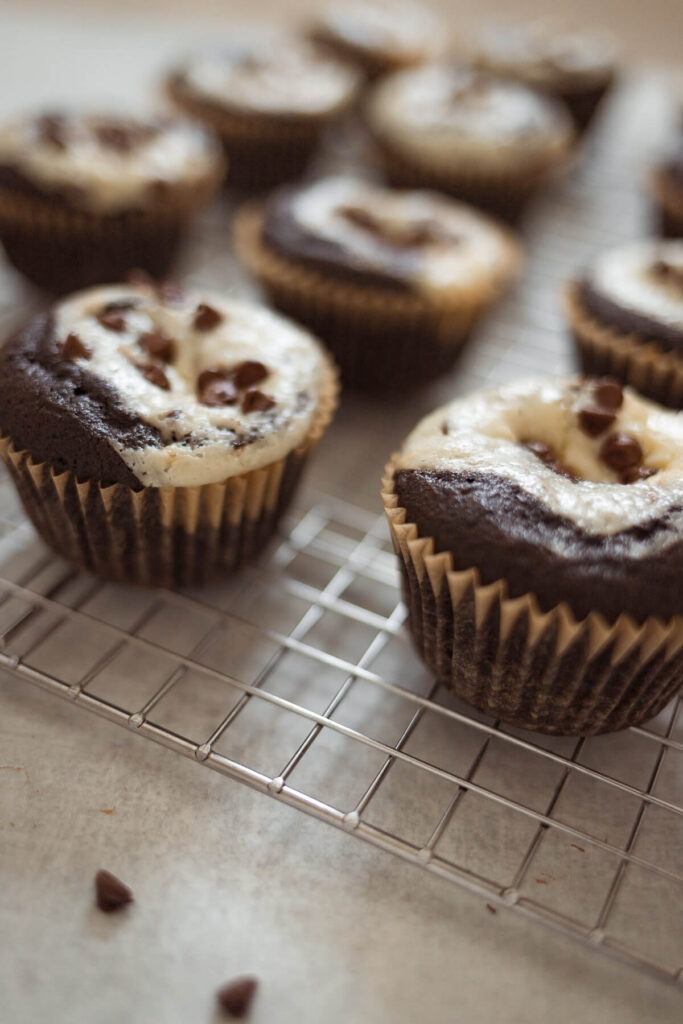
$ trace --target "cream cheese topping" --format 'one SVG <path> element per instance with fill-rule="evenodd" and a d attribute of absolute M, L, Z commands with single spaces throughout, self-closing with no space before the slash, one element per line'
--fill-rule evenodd
<path fill-rule="evenodd" d="M 568 114 L 547 97 L 534 92 L 521 83 L 492 78 L 464 67 L 441 63 L 399 72 L 388 77 L 377 86 L 369 104 L 369 117 L 374 130 L 392 144 L 419 160 L 447 166 L 455 161 L 461 168 L 470 165 L 477 170 L 509 165 L 518 166 L 544 164 L 558 158 L 570 144 L 573 132 Z"/>
<path fill-rule="evenodd" d="M 104 380 L 117 391 L 126 409 L 159 431 L 164 446 L 128 449 L 111 442 L 127 466 L 145 486 L 195 486 L 215 482 L 259 468 L 285 457 L 307 437 L 318 403 L 328 366 L 320 346 L 311 335 L 276 314 L 221 295 L 190 292 L 179 301 L 163 301 L 152 287 L 110 286 L 83 291 L 56 306 L 55 331 L 60 344 L 73 332 L 90 351 L 90 358 L 78 357 L 84 369 Z M 229 370 L 247 360 L 262 362 L 268 374 L 257 387 L 275 402 L 270 409 L 244 412 L 240 403 L 217 406 L 203 404 L 197 391 L 200 372 L 218 367 Z M 142 375 L 139 367 L 151 361 L 138 340 L 146 332 L 159 332 L 175 341 L 175 357 L 162 367 L 169 385 L 168 390 L 158 386 Z M 120 331 L 108 329 L 97 317 L 109 303 L 134 302 L 134 307 L 121 311 L 126 327 Z M 212 329 L 199 330 L 194 324 L 198 305 L 207 304 L 222 318 Z"/>
<path fill-rule="evenodd" d="M 482 288 L 496 292 L 509 282 L 520 262 L 520 250 L 510 234 L 473 208 L 430 191 L 396 191 L 348 177 L 337 177 L 321 180 L 295 193 L 292 199 L 292 214 L 302 228 L 313 235 L 342 246 L 354 259 L 354 266 L 380 272 L 388 266 L 425 294 L 447 296 Z M 359 209 L 367 213 L 380 230 L 370 230 L 348 215 Z M 409 244 L 410 234 L 421 228 L 426 232 L 426 239 L 418 245 Z"/>
<path fill-rule="evenodd" d="M 359 79 L 355 70 L 328 56 L 303 39 L 290 34 L 263 29 L 236 33 L 223 51 L 198 57 L 188 62 L 183 71 L 184 84 L 197 96 L 226 107 L 248 110 L 263 114 L 284 115 L 293 114 L 305 117 L 325 116 L 346 106 L 354 95 Z"/>
<path fill-rule="evenodd" d="M 585 277 L 595 292 L 623 308 L 641 316 L 645 316 L 668 327 L 683 331 L 683 240 L 660 241 L 650 240 L 630 244 L 606 251 L 594 261 Z M 656 267 L 658 263 L 664 263 L 675 269 L 679 276 L 677 281 L 665 273 L 657 272 Z"/>
<path fill-rule="evenodd" d="M 586 397 L 586 383 L 579 377 L 524 380 L 460 398 L 424 418 L 408 437 L 398 457 L 398 468 L 494 474 L 510 479 L 557 515 L 568 520 L 587 533 L 597 535 L 612 535 L 667 514 L 671 509 L 683 510 L 683 413 L 664 409 L 625 387 L 623 404 L 609 432 L 624 432 L 641 444 L 644 466 L 656 470 L 655 475 L 628 485 L 617 482 L 617 476 L 598 456 L 604 437 L 588 437 L 577 425 L 577 410 Z M 582 479 L 572 480 L 547 467 L 522 443 L 535 440 L 551 447 L 562 464 L 571 468 Z"/>
<path fill-rule="evenodd" d="M 614 48 L 607 39 L 597 35 L 554 31 L 551 27 L 537 22 L 525 24 L 491 25 L 481 33 L 476 54 L 478 64 L 495 73 L 519 78 L 531 85 L 542 86 L 551 85 L 585 87 L 598 84 L 610 76 L 614 62 Z"/>
<path fill-rule="evenodd" d="M 317 24 L 324 33 L 360 50 L 372 51 L 408 61 L 439 53 L 443 47 L 443 30 L 439 21 L 433 13 L 422 5 L 391 0 L 367 0 L 367 2 L 335 3 L 318 15 Z"/>
<path fill-rule="evenodd" d="M 76 190 L 81 203 L 108 213 L 132 207 L 153 185 L 164 184 L 192 187 L 221 174 L 222 160 L 218 146 L 205 130 L 190 122 L 168 119 L 125 118 L 93 114 L 52 115 L 61 124 L 58 145 L 40 127 L 45 119 L 40 117 L 20 118 L 0 127 L 0 164 L 11 165 L 37 185 L 49 188 Z M 100 130 L 108 125 L 138 133 L 138 138 L 127 148 L 103 143 Z"/>

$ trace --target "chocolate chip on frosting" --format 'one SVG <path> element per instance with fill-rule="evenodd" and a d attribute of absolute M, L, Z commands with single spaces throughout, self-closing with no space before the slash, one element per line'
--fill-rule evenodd
<path fill-rule="evenodd" d="M 641 463 L 643 456 L 642 448 L 636 438 L 624 433 L 617 433 L 609 436 L 600 448 L 600 457 L 606 465 L 618 472 L 632 469 Z"/>
<path fill-rule="evenodd" d="M 125 319 L 119 310 L 106 307 L 97 315 L 98 322 L 107 329 L 116 332 L 124 332 L 126 325 Z"/>
<path fill-rule="evenodd" d="M 176 350 L 176 342 L 171 338 L 161 332 L 149 331 L 151 332 L 145 332 L 139 336 L 138 341 L 139 345 L 152 357 L 166 363 L 170 363 L 174 358 Z"/>
<path fill-rule="evenodd" d="M 37 126 L 41 141 L 51 146 L 56 149 L 65 150 L 67 145 L 66 136 L 66 124 L 65 120 L 61 115 L 55 114 L 46 114 L 37 119 Z"/>
<path fill-rule="evenodd" d="M 233 1019 L 243 1019 L 248 1012 L 258 986 L 258 981 L 250 976 L 236 979 L 221 987 L 215 995 L 220 1009 Z"/>
<path fill-rule="evenodd" d="M 253 411 L 266 411 L 275 405 L 275 400 L 270 396 L 265 394 L 259 390 L 251 387 L 245 394 L 242 400 L 241 408 L 243 413 L 247 414 Z"/>
<path fill-rule="evenodd" d="M 654 469 L 640 465 L 628 468 L 622 471 L 620 475 L 621 484 L 629 484 L 637 482 L 641 480 L 647 479 L 654 475 L 657 471 Z"/>
<path fill-rule="evenodd" d="M 217 310 L 205 303 L 200 303 L 197 307 L 193 322 L 194 329 L 202 331 L 208 331 L 213 329 L 222 322 L 223 316 Z"/>
<path fill-rule="evenodd" d="M 237 388 L 246 388 L 254 385 L 265 379 L 268 375 L 268 370 L 262 362 L 247 360 L 232 369 L 232 378 Z"/>
<path fill-rule="evenodd" d="M 621 385 L 617 380 L 607 377 L 597 379 L 593 382 L 592 391 L 595 402 L 604 409 L 617 410 L 623 405 L 623 390 Z"/>
<path fill-rule="evenodd" d="M 616 412 L 596 406 L 589 406 L 580 410 L 578 415 L 580 428 L 587 434 L 592 437 L 597 437 L 611 426 L 614 422 L 616 418 Z"/>
<path fill-rule="evenodd" d="M 394 246 L 409 248 L 423 246 L 445 238 L 456 243 L 457 238 L 448 232 L 437 220 L 430 218 L 423 218 L 412 223 L 392 223 L 384 221 L 362 206 L 342 206 L 338 211 L 346 220 L 374 234 L 384 241 Z"/>
<path fill-rule="evenodd" d="M 67 335 L 65 340 L 60 346 L 60 353 L 64 358 L 71 359 L 81 358 L 86 359 L 91 359 L 92 355 L 92 350 L 80 338 L 76 333 L 72 332 Z"/>
<path fill-rule="evenodd" d="M 164 390 L 170 390 L 170 383 L 162 366 L 156 362 L 137 366 L 143 377 L 156 386 Z"/>
<path fill-rule="evenodd" d="M 218 407 L 237 403 L 238 397 L 237 390 L 229 374 L 219 368 L 211 368 L 200 372 L 197 381 L 197 393 L 201 403 L 208 406 Z"/>
<path fill-rule="evenodd" d="M 658 259 L 652 264 L 651 271 L 653 276 L 667 284 L 671 284 L 679 289 L 683 289 L 683 267 L 670 263 L 663 259 Z"/>
<path fill-rule="evenodd" d="M 572 480 L 577 480 L 575 474 L 558 460 L 555 453 L 551 447 L 542 442 L 534 441 L 522 442 L 522 446 L 528 450 L 538 458 L 542 463 L 555 472 Z"/>

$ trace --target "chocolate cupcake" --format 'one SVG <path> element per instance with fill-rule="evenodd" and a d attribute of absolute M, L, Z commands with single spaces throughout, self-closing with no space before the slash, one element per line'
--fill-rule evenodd
<path fill-rule="evenodd" d="M 631 385 L 652 399 L 674 408 L 683 408 L 683 240 L 677 241 L 642 241 L 610 250 L 599 256 L 566 291 L 566 307 L 568 320 L 584 371 L 593 374 L 610 374 Z"/>
<path fill-rule="evenodd" d="M 312 38 L 339 57 L 357 66 L 367 78 L 373 79 L 377 76 L 431 60 L 440 55 L 444 48 L 444 28 L 432 11 L 422 5 L 405 1 L 397 3 L 386 0 L 370 0 L 369 2 L 335 3 L 318 12 L 310 33 Z"/>
<path fill-rule="evenodd" d="M 9 261 L 32 282 L 48 290 L 63 291 L 122 278 L 131 267 L 140 267 L 159 277 L 167 275 L 187 225 L 196 210 L 213 196 L 224 175 L 224 162 L 216 141 L 198 126 L 167 117 L 139 118 L 70 113 L 48 113 L 19 119 L 0 128 L 0 237 Z"/>
<path fill-rule="evenodd" d="M 581 33 L 558 33 L 537 23 L 523 24 L 492 25 L 482 32 L 472 48 L 475 65 L 490 73 L 517 80 L 563 101 L 569 109 L 578 132 L 584 131 L 592 120 L 600 104 L 612 85 L 615 77 L 615 59 L 613 47 L 605 39 Z"/>
<path fill-rule="evenodd" d="M 517 218 L 528 199 L 564 165 L 572 152 L 573 131 L 570 117 L 564 105 L 519 83 L 497 79 L 463 66 L 441 63 L 404 71 L 388 77 L 376 86 L 367 106 L 367 121 L 383 165 L 393 185 L 435 188 L 509 219 Z"/>
<path fill-rule="evenodd" d="M 511 724 L 547 733 L 581 735 L 617 730 L 653 718 L 679 690 L 683 676 L 683 418 L 644 399 L 610 379 L 564 378 L 526 381 L 463 397 L 422 420 L 386 469 L 383 498 L 400 565 L 410 630 L 420 653 L 440 682 L 475 707 Z"/>
<path fill-rule="evenodd" d="M 328 424 L 336 402 L 336 372 L 313 337 L 270 312 L 220 296 L 141 284 L 95 288 L 69 297 L 15 335 L 0 352 L 0 453 L 8 466 L 26 510 L 45 542 L 73 563 L 105 578 L 149 585 L 192 585 L 218 572 L 229 572 L 256 555 L 268 540 L 289 501 L 308 456 Z"/>
<path fill-rule="evenodd" d="M 230 184 L 242 190 L 259 191 L 298 177 L 302 174 L 314 153 L 324 130 L 353 104 L 359 80 L 356 71 L 295 34 L 263 30 L 237 33 L 220 52 L 198 57 L 172 73 L 167 80 L 167 91 L 172 101 L 188 114 L 211 127 L 221 139 L 230 161 Z"/>
<path fill-rule="evenodd" d="M 676 238 L 683 238 L 683 143 L 678 151 L 655 167 L 650 177 L 650 191 L 657 219 L 657 228 L 662 236 Z"/>
<path fill-rule="evenodd" d="M 274 305 L 314 330 L 331 349 L 349 387 L 388 394 L 397 389 L 414 388 L 448 369 L 480 316 L 507 288 L 520 267 L 520 249 L 510 232 L 475 210 L 436 193 L 395 191 L 343 176 L 276 191 L 262 208 L 248 205 L 239 212 L 236 223 L 237 254 L 263 286 Z"/>

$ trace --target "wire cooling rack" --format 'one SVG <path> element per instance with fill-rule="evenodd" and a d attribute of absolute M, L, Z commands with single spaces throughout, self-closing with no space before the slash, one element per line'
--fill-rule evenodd
<path fill-rule="evenodd" d="M 223 584 L 195 591 L 133 591 L 78 574 L 42 546 L 25 520 L 7 478 L 0 480 L 0 663 L 20 682 L 32 683 L 480 895 L 492 910 L 505 905 L 675 984 L 683 981 L 683 791 L 683 720 L 678 699 L 651 723 L 616 735 L 586 739 L 547 738 L 507 727 L 469 709 L 436 686 L 413 652 L 406 633 L 394 559 L 377 499 L 381 468 L 389 452 L 418 416 L 449 394 L 529 372 L 565 370 L 572 364 L 556 304 L 559 282 L 597 248 L 639 234 L 646 224 L 637 176 L 666 130 L 663 88 L 653 81 L 622 88 L 574 173 L 538 206 L 528 224 L 529 262 L 526 280 L 468 348 L 454 377 L 399 409 L 347 398 L 289 523 L 258 564 Z M 240 279 L 225 253 L 224 222 L 209 218 L 197 236 L 186 267 L 190 276 L 217 286 Z M 0 317 L 5 328 L 21 304 L 9 272 L 0 284 Z"/>

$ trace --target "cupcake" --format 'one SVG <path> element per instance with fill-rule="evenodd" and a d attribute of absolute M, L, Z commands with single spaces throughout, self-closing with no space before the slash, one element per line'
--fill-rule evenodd
<path fill-rule="evenodd" d="M 599 256 L 566 291 L 566 311 L 569 324 L 585 373 L 611 374 L 656 401 L 676 409 L 683 408 L 683 241 L 658 241 L 647 240 L 609 250 Z"/>
<path fill-rule="evenodd" d="M 263 206 L 246 205 L 236 219 L 236 249 L 239 257 L 264 288 L 275 306 L 313 329 L 333 352 L 346 384 L 354 388 L 384 393 L 416 387 L 448 369 L 480 316 L 504 292 L 519 270 L 520 248 L 509 231 L 472 208 L 438 194 L 424 191 L 399 192 L 348 177 L 335 177 L 275 191 Z"/>
<path fill-rule="evenodd" d="M 20 118 L 0 128 L 0 237 L 9 261 L 35 285 L 59 292 L 122 278 L 131 267 L 142 268 L 161 278 L 168 273 L 187 225 L 198 208 L 208 201 L 219 186 L 225 170 L 219 146 L 204 130 L 192 124 L 167 117 L 138 118 L 72 113 L 50 113 Z"/>
<path fill-rule="evenodd" d="M 499 76 L 513 78 L 563 101 L 569 109 L 578 132 L 585 130 L 614 81 L 615 73 L 614 49 L 607 41 L 598 37 L 580 33 L 558 33 L 537 23 L 523 24 L 493 25 L 480 34 L 473 47 L 473 58 L 479 68 Z"/>
<path fill-rule="evenodd" d="M 423 419 L 388 466 L 383 484 L 383 499 L 399 561 L 411 635 L 421 655 L 440 682 L 474 707 L 510 724 L 551 734 L 582 735 L 618 730 L 654 717 L 676 695 L 683 679 L 683 416 L 655 405 L 612 379 L 569 378 L 523 381 L 458 399 Z"/>
<path fill-rule="evenodd" d="M 271 313 L 219 295 L 139 284 L 97 287 L 66 298 L 11 338 L 0 351 L 0 452 L 9 469 L 28 515 L 47 544 L 73 563 L 107 579 L 158 586 L 194 585 L 216 573 L 229 572 L 255 556 L 268 540 L 289 501 L 307 458 L 328 424 L 336 403 L 336 375 L 331 363 L 311 335 Z"/>
<path fill-rule="evenodd" d="M 677 151 L 653 169 L 650 181 L 650 192 L 657 218 L 657 226 L 660 234 L 666 237 L 683 238 L 683 143 Z"/>
<path fill-rule="evenodd" d="M 310 31 L 311 37 L 339 57 L 357 66 L 368 79 L 433 59 L 444 50 L 444 28 L 432 11 L 421 5 L 409 2 L 390 2 L 386 0 L 372 0 L 369 2 L 333 3 L 318 13 Z"/>
<path fill-rule="evenodd" d="M 230 161 L 230 183 L 241 190 L 258 191 L 298 177 L 302 174 L 315 151 L 324 130 L 353 104 L 359 79 L 354 69 L 338 61 L 309 42 L 292 34 L 264 30 L 237 32 L 220 52 L 199 56 L 172 73 L 167 80 L 167 91 L 172 101 L 186 113 L 211 127 L 221 139 Z"/>
<path fill-rule="evenodd" d="M 367 121 L 381 161 L 393 185 L 435 188 L 509 219 L 517 217 L 528 199 L 564 165 L 570 156 L 573 139 L 572 123 L 564 105 L 519 83 L 497 79 L 463 66 L 443 63 L 402 71 L 379 82 L 368 102 Z"/>

